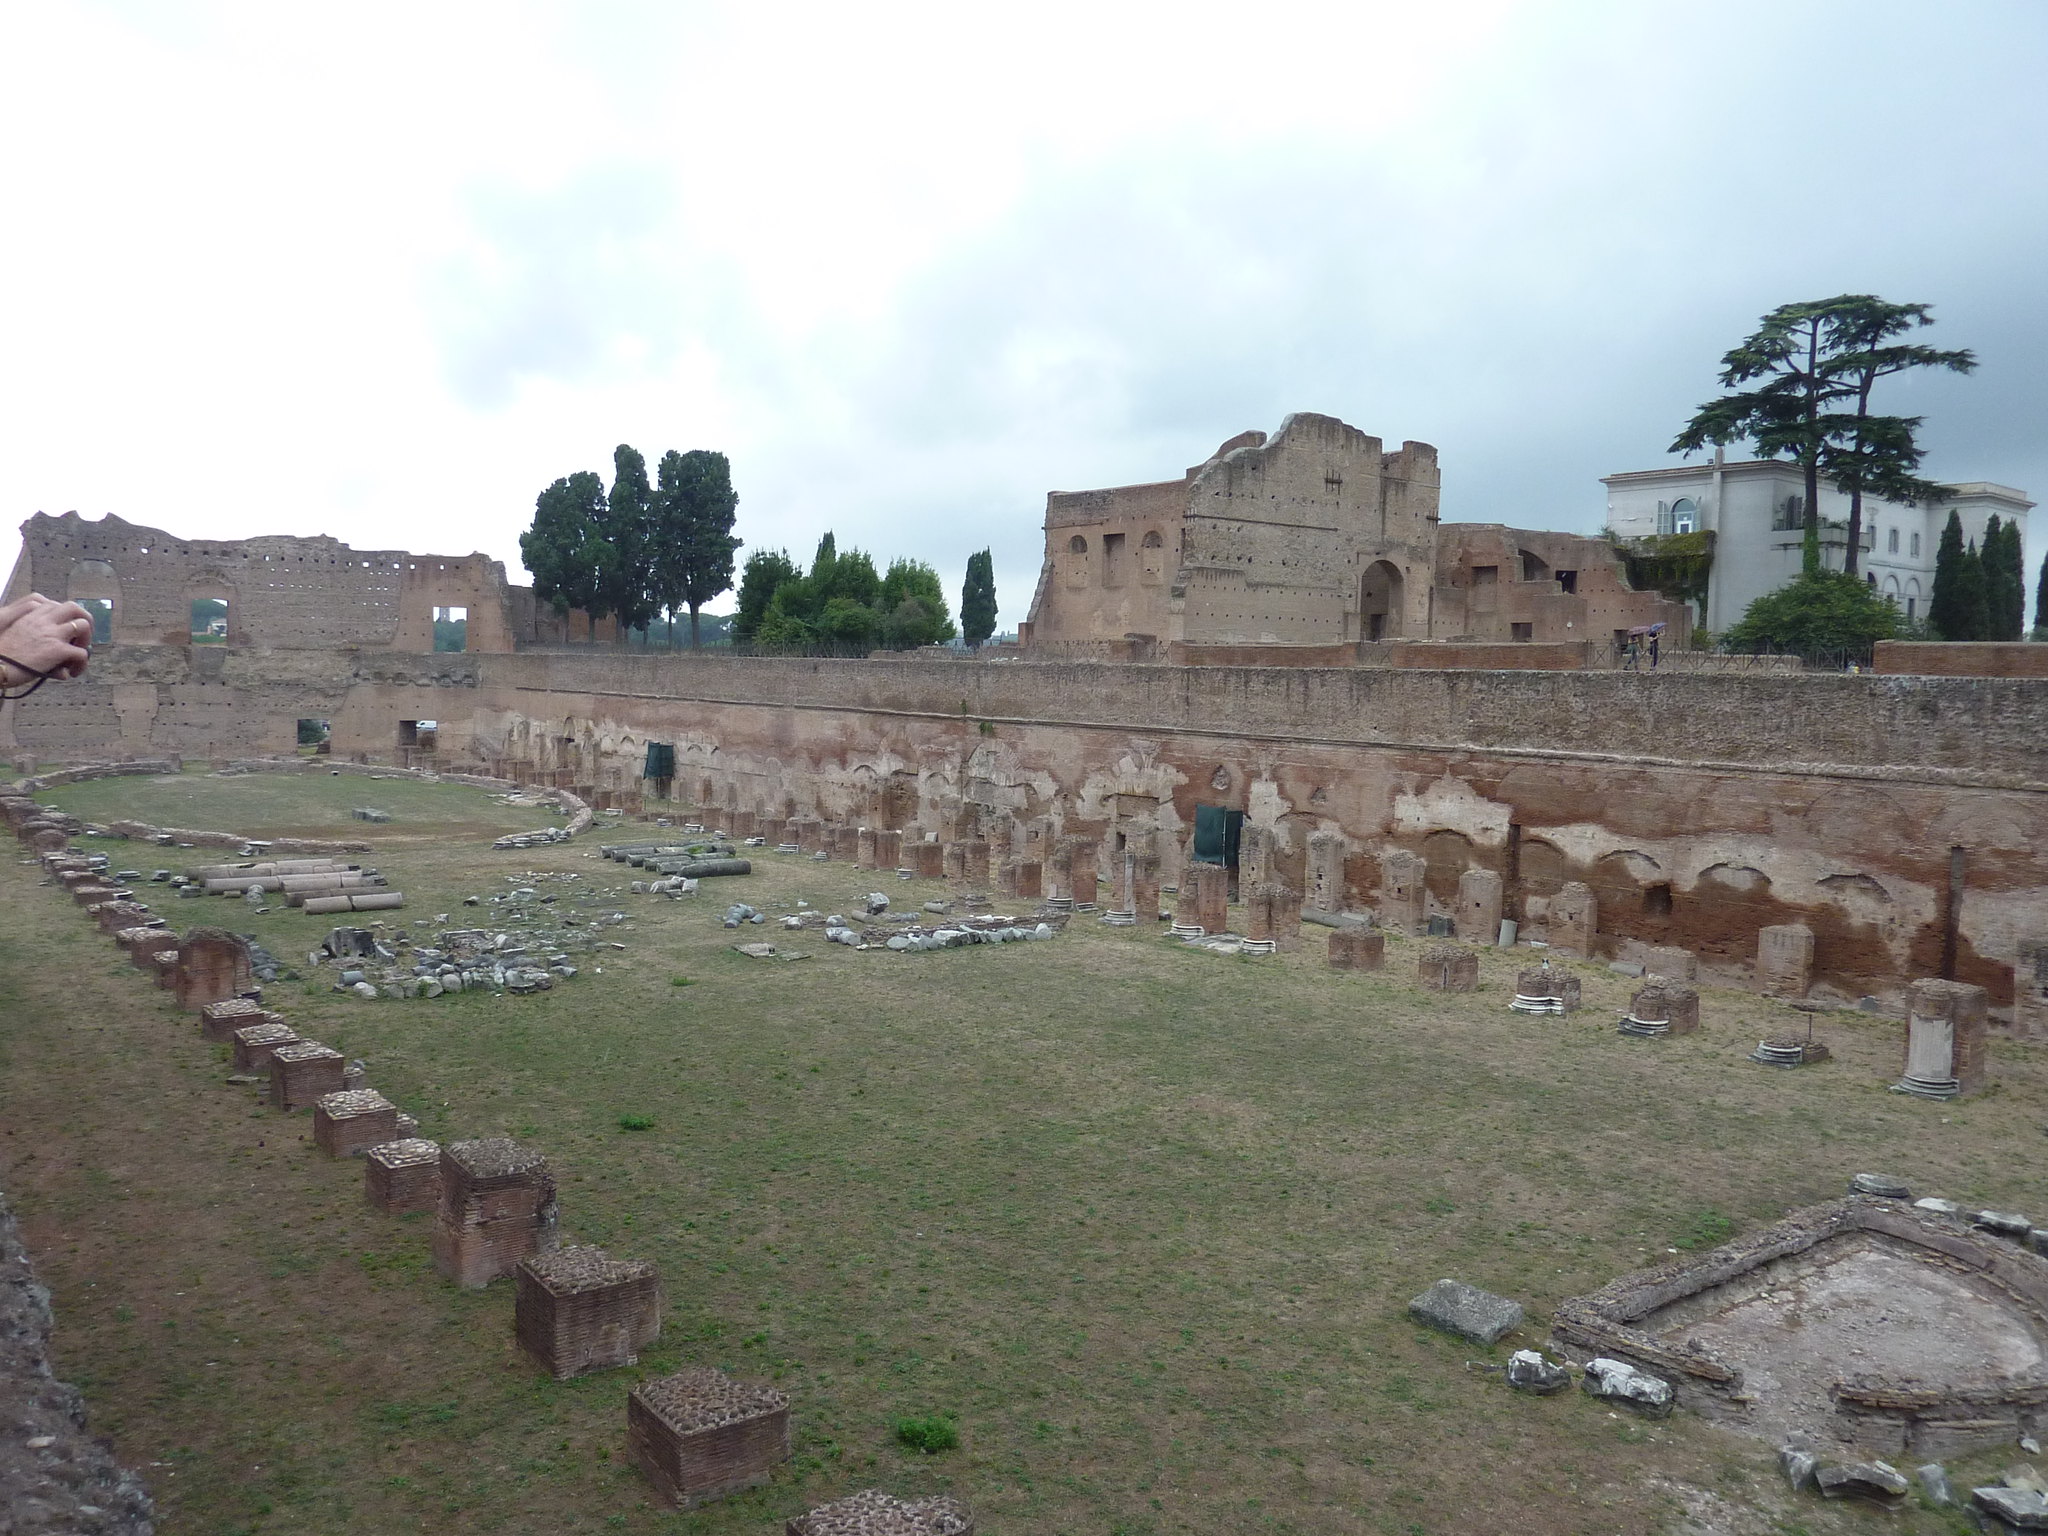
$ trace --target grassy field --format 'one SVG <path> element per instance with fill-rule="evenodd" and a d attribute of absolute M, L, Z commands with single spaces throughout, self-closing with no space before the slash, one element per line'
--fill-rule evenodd
<path fill-rule="evenodd" d="M 553 1384 L 512 1348 L 510 1287 L 458 1294 L 431 1273 L 424 1219 L 389 1220 L 362 1207 L 360 1165 L 320 1157 L 306 1115 L 280 1116 L 225 1082 L 225 1060 L 28 865 L 0 869 L 10 920 L 0 932 L 0 1171 L 58 1305 L 60 1366 L 159 1497 L 166 1532 L 758 1532 L 855 1487 L 958 1493 L 992 1536 L 1162 1536 L 1166 1533 L 1815 1533 L 1862 1530 L 1880 1517 L 1787 1495 L 1766 1446 L 1688 1417 L 1644 1424 L 1574 1394 L 1527 1400 L 1482 1367 L 1541 1337 L 1551 1305 L 1677 1247 L 1707 1244 L 1838 1192 L 1856 1170 L 1899 1171 L 1930 1191 L 2009 1209 L 2038 1208 L 2042 1058 L 1999 1041 L 1993 1093 L 1950 1106 L 1891 1096 L 1900 1026 L 1860 1015 L 1823 1019 L 1834 1062 L 1786 1074 L 1744 1060 L 1773 1009 L 1745 993 L 1709 992 L 1697 1037 L 1644 1043 L 1613 1032 L 1627 982 L 1588 971 L 1586 1012 L 1565 1021 L 1509 1014 L 1510 960 L 1487 954 L 1480 993 L 1446 999 L 1411 984 L 1416 944 L 1394 940 L 1385 974 L 1329 973 L 1316 929 L 1302 954 L 1225 959 L 1083 920 L 1053 943 L 897 956 L 750 928 L 813 955 L 796 965 L 742 958 L 717 920 L 727 898 L 845 908 L 875 881 L 845 866 L 775 858 L 684 903 L 622 894 L 626 874 L 581 845 L 494 855 L 476 834 L 379 851 L 415 929 L 532 871 L 573 871 L 630 913 L 622 952 L 544 996 L 362 1002 L 289 981 L 269 994 L 299 1030 L 369 1060 L 372 1081 L 442 1139 L 504 1132 L 535 1142 L 558 1166 L 565 1233 L 659 1263 L 669 1297 L 663 1341 L 637 1369 Z M 799 1454 L 767 1488 L 685 1515 L 656 1509 L 623 1456 L 627 1385 L 691 1362 L 774 1379 L 793 1396 Z M 1531 1323 L 1491 1352 L 1416 1328 L 1405 1301 L 1444 1274 L 1518 1297 Z M 418 824 L 471 825 L 490 801 L 454 787 L 406 786 Z M 301 965 L 325 922 L 284 911 L 235 922 Z M 262 812 L 208 801 L 207 825 L 298 815 L 269 801 L 286 780 L 211 780 L 206 794 L 266 796 Z M 894 1443 L 899 1416 L 953 1415 L 960 1447 L 924 1457 Z M 318 779 L 295 786 L 406 812 L 359 781 Z M 174 923 L 233 921 L 242 905 L 168 902 Z M 1951 1518 L 1916 1506 L 1885 1529 L 1948 1532 Z M 169 785 L 127 783 L 139 815 Z M 899 906 L 937 892 L 887 879 Z M 55 796 L 79 810 L 102 784 Z"/>
<path fill-rule="evenodd" d="M 404 778 L 373 779 L 361 774 L 315 770 L 295 775 L 260 773 L 224 777 L 201 771 L 144 778 L 108 778 L 58 788 L 43 798 L 89 821 L 139 820 L 166 827 L 231 832 L 253 837 L 307 837 L 371 841 L 380 848 L 455 839 L 489 840 L 507 832 L 529 830 L 561 820 L 551 806 L 508 806 L 486 792 Z M 351 818 L 355 807 L 373 807 L 393 815 L 389 823 L 368 823 Z"/>

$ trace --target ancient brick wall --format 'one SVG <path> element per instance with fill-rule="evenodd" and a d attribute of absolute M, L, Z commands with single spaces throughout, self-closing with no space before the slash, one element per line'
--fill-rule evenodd
<path fill-rule="evenodd" d="M 34 590 L 53 597 L 110 600 L 113 643 L 185 646 L 191 639 L 192 601 L 206 597 L 228 603 L 226 643 L 280 648 L 392 647 L 431 651 L 434 606 L 467 608 L 470 650 L 510 651 L 514 640 L 504 566 L 480 554 L 452 557 L 354 549 L 332 538 L 261 537 L 247 540 L 187 540 L 113 516 L 94 520 L 37 513 L 22 525 L 23 550 L 6 590 L 10 598 Z"/>
<path fill-rule="evenodd" d="M 1403 851 L 1422 862 L 1427 910 L 1450 911 L 1465 870 L 1500 873 L 1505 915 L 1529 922 L 1568 883 L 1583 883 L 1597 899 L 1602 954 L 1630 941 L 1681 945 L 1725 971 L 1752 965 L 1762 927 L 1801 922 L 1816 933 L 1815 983 L 1882 993 L 1940 968 L 1951 850 L 1964 850 L 1957 975 L 2008 1003 L 2019 940 L 2048 929 L 2048 782 L 2038 748 L 2048 729 L 2048 683 L 2015 679 L 1157 666 L 901 660 L 843 661 L 528 652 L 506 657 L 230 653 L 214 679 L 193 677 L 206 652 L 117 647 L 96 657 L 90 679 L 0 709 L 0 748 L 27 747 L 51 761 L 119 748 L 139 753 L 230 730 L 251 746 L 283 746 L 310 699 L 333 718 L 335 751 L 393 760 L 400 721 L 439 719 L 442 760 L 634 795 L 650 740 L 677 748 L 676 793 L 696 803 L 1023 846 L 1025 830 L 1095 842 L 1103 876 L 1114 878 L 1127 851 L 1157 852 L 1164 880 L 1177 879 L 1198 805 L 1240 809 L 1279 865 L 1298 868 L 1317 905 L 1372 907 L 1386 854 Z"/>
<path fill-rule="evenodd" d="M 1884 674 L 1938 676 L 2013 677 L 2048 677 L 2048 644 L 2029 642 L 1964 643 L 1881 641 L 1875 646 L 1872 671 Z"/>

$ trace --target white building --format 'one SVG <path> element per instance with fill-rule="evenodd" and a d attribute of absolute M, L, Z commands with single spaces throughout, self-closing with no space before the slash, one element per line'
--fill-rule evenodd
<path fill-rule="evenodd" d="M 1718 634 L 1736 623 L 1756 598 L 1795 579 L 1801 569 L 1804 487 L 1802 468 L 1784 459 L 1726 462 L 1718 451 L 1713 461 L 1606 476 L 1608 530 L 1622 539 L 1709 529 L 1716 535 L 1703 625 Z M 2018 490 L 1983 481 L 1944 485 L 1942 498 L 1914 507 L 1865 497 L 1859 570 L 1909 618 L 1924 618 L 1931 593 L 1936 550 L 1951 509 L 1959 514 L 1965 539 L 1980 545 L 1990 516 L 2022 525 L 2034 503 Z M 1842 569 L 1850 498 L 1822 482 L 1820 496 L 1822 560 L 1831 569 Z"/>

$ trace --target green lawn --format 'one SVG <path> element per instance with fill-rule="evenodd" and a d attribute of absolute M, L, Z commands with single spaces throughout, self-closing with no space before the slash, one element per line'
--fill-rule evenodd
<path fill-rule="evenodd" d="M 1079 919 L 1057 942 L 922 954 L 858 953 L 775 929 L 721 930 L 727 899 L 850 907 L 876 876 L 775 856 L 683 903 L 619 894 L 628 949 L 546 995 L 359 1003 L 298 982 L 271 991 L 296 1028 L 369 1060 L 372 1080 L 440 1139 L 507 1132 L 543 1147 L 559 1167 L 565 1232 L 659 1264 L 669 1294 L 665 1337 L 641 1367 L 555 1385 L 512 1349 L 510 1287 L 461 1295 L 431 1274 L 424 1221 L 378 1218 L 360 1205 L 360 1169 L 316 1154 L 307 1118 L 263 1110 L 196 1033 L 31 867 L 7 866 L 0 948 L 0 1118 L 6 1182 L 59 1305 L 61 1364 L 159 1495 L 167 1532 L 775 1531 L 790 1514 L 863 1486 L 957 1493 L 992 1536 L 1204 1533 L 1852 1531 L 1871 1516 L 1785 1495 L 1768 1448 L 1685 1416 L 1647 1425 L 1582 1398 L 1521 1399 L 1481 1367 L 1540 1337 L 1550 1306 L 1655 1257 L 1838 1193 L 1855 1170 L 1900 1171 L 1931 1191 L 2014 1210 L 2037 1206 L 2041 1057 L 2000 1041 L 1996 1092 L 1949 1106 L 1891 1096 L 1899 1025 L 1849 1014 L 1821 1021 L 1835 1061 L 1791 1074 L 1743 1059 L 1775 1011 L 1744 993 L 1709 992 L 1697 1037 L 1644 1043 L 1614 1033 L 1627 982 L 1588 970 L 1586 1012 L 1565 1021 L 1510 1015 L 1511 962 L 1488 952 L 1479 994 L 1444 999 L 1412 985 L 1416 944 L 1394 940 L 1385 974 L 1327 972 L 1317 929 L 1301 954 L 1226 959 Z M 799 1455 L 768 1488 L 683 1516 L 656 1510 L 623 1457 L 627 1384 L 690 1362 L 773 1378 L 793 1396 Z M 573 870 L 611 891 L 631 877 L 581 845 L 498 855 L 473 838 L 419 843 L 382 857 L 415 931 L 527 870 Z M 1531 1326 L 1491 1352 L 1417 1329 L 1403 1304 L 1445 1274 L 1518 1297 Z M 280 785 L 460 820 L 455 788 L 325 779 L 208 781 L 273 800 Z M 326 921 L 283 911 L 241 923 L 301 965 Z M 895 1418 L 953 1415 L 961 1446 L 924 1457 L 893 1444 Z M 794 940 L 814 958 L 790 965 L 734 955 L 734 939 Z M 242 906 L 168 902 L 174 922 L 232 920 Z M 1951 1530 L 1923 1509 L 1887 1529 Z M 885 879 L 899 906 L 938 891 Z"/>

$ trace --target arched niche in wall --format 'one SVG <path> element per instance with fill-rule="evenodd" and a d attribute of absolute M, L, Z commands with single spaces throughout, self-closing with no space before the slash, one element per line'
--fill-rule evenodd
<path fill-rule="evenodd" d="M 1071 589 L 1085 588 L 1090 582 L 1090 542 L 1084 534 L 1074 534 L 1067 538 L 1063 560 L 1066 585 Z"/>
<path fill-rule="evenodd" d="M 1143 584 L 1157 585 L 1165 581 L 1165 554 L 1162 534 L 1157 530 L 1149 530 L 1143 536 L 1140 547 L 1140 579 Z"/>
<path fill-rule="evenodd" d="M 1404 579 L 1400 568 L 1386 560 L 1376 560 L 1360 575 L 1360 638 L 1370 642 L 1389 639 L 1401 635 Z"/>
<path fill-rule="evenodd" d="M 1425 835 L 1420 851 L 1425 862 L 1425 881 L 1430 893 L 1448 907 L 1455 901 L 1459 879 L 1466 869 L 1481 865 L 1473 841 L 1463 833 L 1439 828 Z"/>
<path fill-rule="evenodd" d="M 1522 894 L 1526 897 L 1545 897 L 1555 894 L 1565 883 L 1580 878 L 1570 859 L 1557 846 L 1541 838 L 1524 835 L 1519 845 L 1519 877 Z"/>

